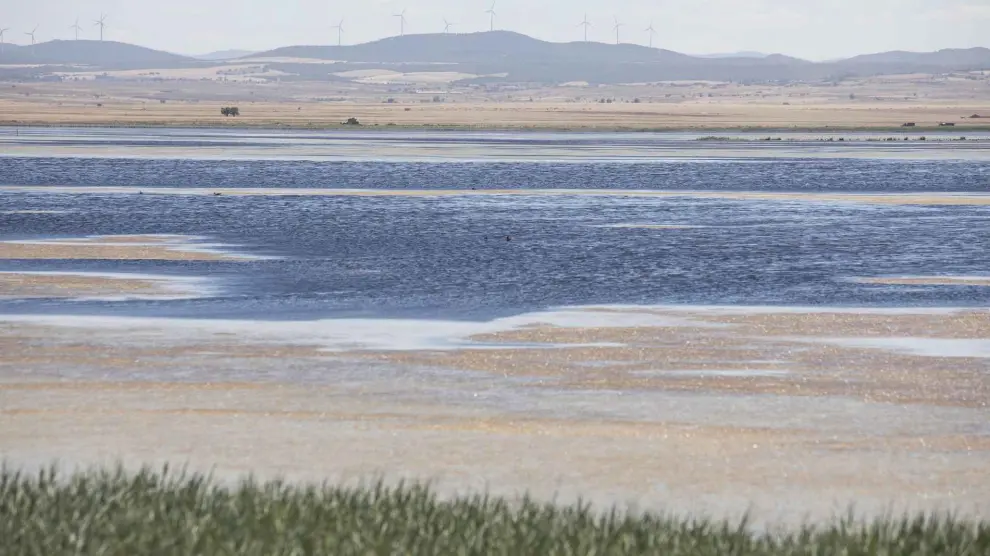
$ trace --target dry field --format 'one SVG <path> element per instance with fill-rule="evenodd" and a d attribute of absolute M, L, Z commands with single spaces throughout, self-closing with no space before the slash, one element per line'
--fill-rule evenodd
<path fill-rule="evenodd" d="M 898 76 L 828 85 L 748 85 L 700 82 L 602 86 L 580 84 L 552 87 L 465 87 L 446 82 L 459 76 L 441 74 L 364 75 L 362 82 L 258 82 L 249 73 L 220 81 L 203 76 L 171 75 L 164 69 L 154 80 L 123 72 L 115 79 L 69 81 L 60 83 L 0 83 L 0 124 L 15 125 L 63 124 L 329 127 L 353 117 L 365 125 L 432 126 L 487 128 L 620 129 L 715 129 L 748 128 L 806 129 L 892 128 L 913 121 L 921 128 L 937 127 L 940 122 L 953 122 L 959 130 L 990 127 L 990 119 L 970 119 L 975 114 L 990 117 L 990 78 L 979 76 L 935 79 L 929 76 Z M 220 116 L 220 106 L 237 105 L 242 115 L 237 119 Z"/>

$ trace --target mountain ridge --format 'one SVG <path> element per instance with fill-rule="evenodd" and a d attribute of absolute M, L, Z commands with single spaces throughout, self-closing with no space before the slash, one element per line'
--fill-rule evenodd
<path fill-rule="evenodd" d="M 450 71 L 479 76 L 505 75 L 497 81 L 556 83 L 583 81 L 597 83 L 649 82 L 672 80 L 704 80 L 751 82 L 774 81 L 817 81 L 886 74 L 933 73 L 990 69 L 990 49 L 982 47 L 921 52 L 894 51 L 863 55 L 831 62 L 814 62 L 780 54 L 762 56 L 701 57 L 629 43 L 572 42 L 552 43 L 510 31 L 494 31 L 477 33 L 403 35 L 355 45 L 336 46 L 316 45 L 293 45 L 224 60 L 205 60 L 112 41 L 51 41 L 31 46 L 5 45 L 0 64 L 32 66 L 86 66 L 101 69 L 147 69 L 243 63 L 254 59 L 282 72 L 284 79 L 326 80 L 328 75 L 358 69 L 390 69 L 402 72 Z M 320 60 L 321 64 L 296 63 L 295 59 Z M 222 51 L 211 55 L 228 56 L 231 51 Z"/>

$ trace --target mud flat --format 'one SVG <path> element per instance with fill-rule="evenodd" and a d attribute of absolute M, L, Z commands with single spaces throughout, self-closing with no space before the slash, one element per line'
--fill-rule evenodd
<path fill-rule="evenodd" d="M 884 285 L 923 286 L 990 286 L 990 277 L 978 276 L 914 276 L 912 277 L 881 277 L 859 278 L 853 280 L 859 283 L 869 284 Z"/>
<path fill-rule="evenodd" d="M 99 300 L 162 299 L 186 299 L 204 296 L 208 290 L 203 279 L 197 278 L 154 275 L 81 272 L 56 272 L 38 271 L 10 272 L 0 271 L 0 298 L 16 299 L 49 298 Z"/>
<path fill-rule="evenodd" d="M 0 241 L 0 259 L 53 259 L 104 260 L 159 260 L 182 261 L 241 261 L 253 259 L 256 257 L 226 252 L 223 247 L 202 243 L 201 238 L 177 235 L 121 235 L 119 236 L 99 236 L 76 238 Z"/>
<path fill-rule="evenodd" d="M 853 501 L 858 512 L 953 509 L 967 516 L 990 516 L 989 352 L 990 322 L 986 309 L 873 310 L 719 307 L 580 307 L 480 322 L 361 320 L 275 322 L 36 316 L 0 316 L 0 443 L 7 458 L 20 465 L 39 465 L 56 458 L 66 464 L 180 462 L 230 478 L 252 471 L 267 476 L 352 482 L 374 476 L 433 478 L 445 493 L 484 490 L 511 495 L 527 490 L 539 497 L 572 500 L 579 495 L 598 503 L 734 517 L 750 510 L 758 521 L 794 523 L 843 513 Z"/>

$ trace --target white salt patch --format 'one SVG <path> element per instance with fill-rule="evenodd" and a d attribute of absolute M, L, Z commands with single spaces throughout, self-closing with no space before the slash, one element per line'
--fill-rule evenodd
<path fill-rule="evenodd" d="M 171 339 L 201 341 L 211 335 L 235 338 L 240 341 L 298 345 L 317 345 L 329 351 L 365 350 L 427 350 L 574 347 L 621 347 L 625 345 L 609 343 L 553 345 L 539 343 L 516 345 L 481 343 L 470 340 L 473 336 L 524 329 L 539 325 L 567 328 L 616 328 L 697 326 L 691 321 L 642 313 L 597 312 L 584 309 L 563 309 L 522 315 L 485 322 L 397 319 L 331 319 L 312 321 L 274 321 L 189 319 L 32 315 L 0 315 L 0 321 L 33 323 L 44 325 L 129 331 L 134 338 L 150 333 L 158 338 L 160 332 L 167 331 Z"/>
<path fill-rule="evenodd" d="M 844 347 L 876 349 L 897 353 L 928 357 L 967 358 L 990 358 L 990 339 L 950 339 L 916 338 L 905 338 L 790 338 L 796 341 L 806 341 L 823 342 Z"/>
<path fill-rule="evenodd" d="M 677 224 L 645 224 L 622 223 L 618 224 L 607 224 L 593 226 L 598 228 L 621 229 L 648 229 L 665 230 L 688 229 L 706 228 L 708 226 Z"/>
<path fill-rule="evenodd" d="M 929 276 L 907 275 L 889 276 L 864 278 L 864 277 L 851 278 L 850 281 L 869 285 L 886 286 L 903 286 L 907 287 L 926 286 L 959 286 L 982 285 L 978 282 L 990 282 L 990 276 L 983 276 L 933 275 Z M 884 282 L 888 280 L 917 280 L 917 283 L 903 284 Z M 936 281 L 940 283 L 926 284 L 922 281 Z M 977 284 L 970 284 L 967 282 L 977 282 Z"/>
<path fill-rule="evenodd" d="M 721 377 L 736 378 L 759 377 L 780 377 L 789 375 L 791 372 L 784 370 L 721 370 L 710 369 L 706 370 L 685 370 L 631 371 L 630 374 L 641 376 L 656 377 L 660 378 L 667 377 Z"/>
<path fill-rule="evenodd" d="M 575 347 L 575 345 L 482 343 L 471 340 L 474 336 L 529 329 L 538 326 L 576 328 L 698 327 L 706 325 L 689 319 L 647 313 L 644 309 L 661 309 L 670 311 L 673 307 L 630 307 L 624 312 L 615 307 L 576 307 L 526 314 L 484 322 L 407 319 L 330 319 L 310 321 L 213 320 L 39 315 L 0 315 L 0 321 L 25 322 L 48 325 L 128 331 L 134 339 L 147 334 L 160 339 L 163 331 L 174 341 L 202 341 L 212 335 L 222 339 L 289 345 L 319 346 L 328 351 L 369 350 L 444 350 L 461 349 Z M 818 343 L 823 342 L 854 347 L 873 347 L 934 356 L 971 357 L 990 357 L 990 340 L 878 339 L 814 338 L 783 338 L 795 342 Z M 883 309 L 862 312 L 885 314 L 946 313 L 955 309 Z M 778 308 L 717 308 L 728 314 L 750 314 L 761 309 L 771 312 Z M 817 308 L 817 312 L 861 312 L 857 310 Z M 589 346 L 623 347 L 623 344 L 585 344 Z M 784 312 L 799 312 L 794 308 L 784 308 Z M 685 311 L 700 309 L 681 307 Z M 708 327 L 725 327 L 716 323 Z"/>
<path fill-rule="evenodd" d="M 685 305 L 657 306 L 651 307 L 620 305 L 612 308 L 636 310 L 650 309 L 668 312 L 698 313 L 713 316 L 737 316 L 779 314 L 851 314 L 874 315 L 946 315 L 964 312 L 986 312 L 990 317 L 990 309 L 966 307 L 958 308 L 932 307 L 845 307 L 837 306 L 833 307 L 813 306 L 719 306 Z"/>

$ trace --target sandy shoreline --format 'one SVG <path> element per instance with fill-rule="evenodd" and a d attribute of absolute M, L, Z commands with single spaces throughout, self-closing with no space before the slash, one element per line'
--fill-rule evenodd
<path fill-rule="evenodd" d="M 153 275 L 82 272 L 47 272 L 43 271 L 27 272 L 0 271 L 0 299 L 22 299 L 45 298 L 96 300 L 165 299 L 179 299 L 201 297 L 206 290 L 203 284 L 204 280 L 196 278 Z"/>
<path fill-rule="evenodd" d="M 214 245 L 199 243 L 201 238 L 188 236 L 150 235 L 121 235 L 119 236 L 99 236 L 76 238 L 0 241 L 0 259 L 49 260 L 160 260 L 183 261 L 243 261 L 255 258 L 250 256 L 227 252 Z"/>
<path fill-rule="evenodd" d="M 130 465 L 170 461 L 231 478 L 247 472 L 306 480 L 354 481 L 373 477 L 434 479 L 444 492 L 487 490 L 509 496 L 527 490 L 539 497 L 569 499 L 580 496 L 597 503 L 737 516 L 749 509 L 757 521 L 795 523 L 806 517 L 828 519 L 855 501 L 857 510 L 873 516 L 890 509 L 957 509 L 965 515 L 990 515 L 990 431 L 986 419 L 990 397 L 990 320 L 986 309 L 886 310 L 665 307 L 597 307 L 525 315 L 484 323 L 361 321 L 268 322 L 41 316 L 0 318 L 0 446 L 9 460 L 26 466 L 56 459 L 73 466 L 120 461 Z"/>

